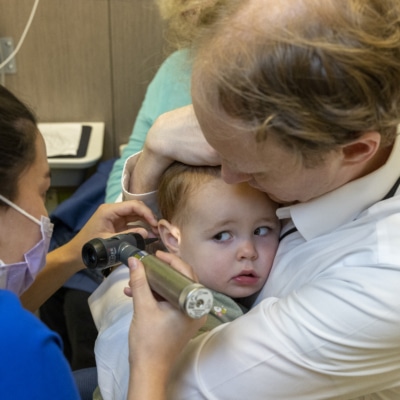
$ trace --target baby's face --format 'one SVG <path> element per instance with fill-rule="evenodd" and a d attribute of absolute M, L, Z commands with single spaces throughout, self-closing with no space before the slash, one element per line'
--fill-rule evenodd
<path fill-rule="evenodd" d="M 235 298 L 245 297 L 253 294 L 260 290 L 264 284 L 269 273 L 278 244 L 280 225 L 275 213 L 276 207 L 265 194 L 251 187 L 245 183 L 231 185 L 226 183 L 221 179 L 215 179 L 205 184 L 190 197 L 188 208 L 190 217 L 180 229 L 179 256 L 193 267 L 201 283 L 210 288 Z"/>

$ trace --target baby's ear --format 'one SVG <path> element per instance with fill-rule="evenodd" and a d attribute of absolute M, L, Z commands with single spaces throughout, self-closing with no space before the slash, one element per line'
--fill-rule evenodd
<path fill-rule="evenodd" d="M 170 223 L 164 219 L 160 219 L 158 222 L 158 228 L 161 239 L 163 243 L 169 252 L 175 254 L 179 256 L 180 252 L 180 241 L 181 237 L 180 233 L 180 229 L 176 226 Z"/>

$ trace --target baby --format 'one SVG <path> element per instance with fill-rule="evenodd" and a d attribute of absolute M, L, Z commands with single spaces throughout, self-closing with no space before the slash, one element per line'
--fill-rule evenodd
<path fill-rule="evenodd" d="M 192 266 L 200 282 L 213 291 L 214 301 L 206 323 L 199 334 L 212 329 L 222 323 L 231 321 L 246 312 L 259 291 L 263 287 L 271 268 L 278 244 L 280 225 L 276 213 L 277 204 L 270 200 L 267 195 L 250 186 L 246 183 L 228 184 L 222 181 L 220 167 L 193 167 L 178 163 L 173 163 L 162 177 L 157 194 L 159 211 L 162 217 L 159 221 L 159 233 L 166 250 L 179 256 Z M 122 266 L 111 273 L 89 299 L 92 314 L 99 332 L 95 347 L 95 351 L 99 385 L 93 398 L 107 400 L 117 398 L 126 398 L 129 378 L 128 347 L 128 333 L 132 317 L 132 299 L 122 294 L 129 278 L 129 269 Z"/>
<path fill-rule="evenodd" d="M 251 301 L 263 286 L 269 274 L 278 244 L 280 225 L 276 213 L 277 204 L 270 200 L 267 195 L 250 186 L 246 183 L 228 184 L 222 180 L 220 167 L 194 167 L 176 162 L 164 173 L 158 189 L 157 200 L 160 213 L 162 217 L 159 222 L 159 231 L 161 239 L 168 251 L 177 255 L 192 266 L 200 282 L 213 291 L 214 303 L 207 322 L 203 330 L 209 330 L 222 322 L 228 322 L 245 312 Z"/>

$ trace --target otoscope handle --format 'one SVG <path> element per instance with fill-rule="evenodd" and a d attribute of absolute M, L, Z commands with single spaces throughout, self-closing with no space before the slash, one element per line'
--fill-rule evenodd
<path fill-rule="evenodd" d="M 128 257 L 134 257 L 142 261 L 145 267 L 146 274 L 149 284 L 152 289 L 166 300 L 192 318 L 200 318 L 204 315 L 208 314 L 211 309 L 213 302 L 213 296 L 211 291 L 200 284 L 193 281 L 156 257 L 144 251 L 145 241 L 139 234 L 122 234 L 106 239 L 95 238 L 85 244 L 82 249 L 82 258 L 86 266 L 91 269 L 101 270 L 112 266 L 122 262 L 128 266 Z"/>
<path fill-rule="evenodd" d="M 131 245 L 128 244 L 121 249 L 120 260 L 127 265 L 129 257 L 134 257 L 140 260 L 144 264 L 148 281 L 151 288 L 169 302 L 179 308 L 190 317 L 196 319 L 208 314 L 211 309 L 213 302 L 213 297 L 211 291 L 200 284 L 193 281 L 184 275 L 172 268 L 167 264 L 156 257 Z"/>

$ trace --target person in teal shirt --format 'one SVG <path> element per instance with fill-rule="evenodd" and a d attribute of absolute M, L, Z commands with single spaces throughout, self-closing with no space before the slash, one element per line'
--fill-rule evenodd
<path fill-rule="evenodd" d="M 148 88 L 128 142 L 122 153 L 120 158 L 115 162 L 109 176 L 107 183 L 105 201 L 108 203 L 115 202 L 121 192 L 121 178 L 125 160 L 131 155 L 141 150 L 148 131 L 155 121 L 161 114 L 186 105 L 191 104 L 190 86 L 191 74 L 191 58 L 189 49 L 182 49 L 174 52 L 163 62 Z"/>
<path fill-rule="evenodd" d="M 240 4 L 240 0 L 190 0 L 186 1 L 178 0 L 156 0 L 161 16 L 167 23 L 166 37 L 171 49 L 176 50 L 169 55 L 161 66 L 147 89 L 146 95 L 138 114 L 129 140 L 120 157 L 114 164 L 107 181 L 105 203 L 115 202 L 121 192 L 121 179 L 125 160 L 131 155 L 141 150 L 148 132 L 150 128 L 158 117 L 162 114 L 192 103 L 191 92 L 192 52 L 198 40 L 202 38 L 204 33 L 219 20 L 225 17 L 234 2 Z"/>

